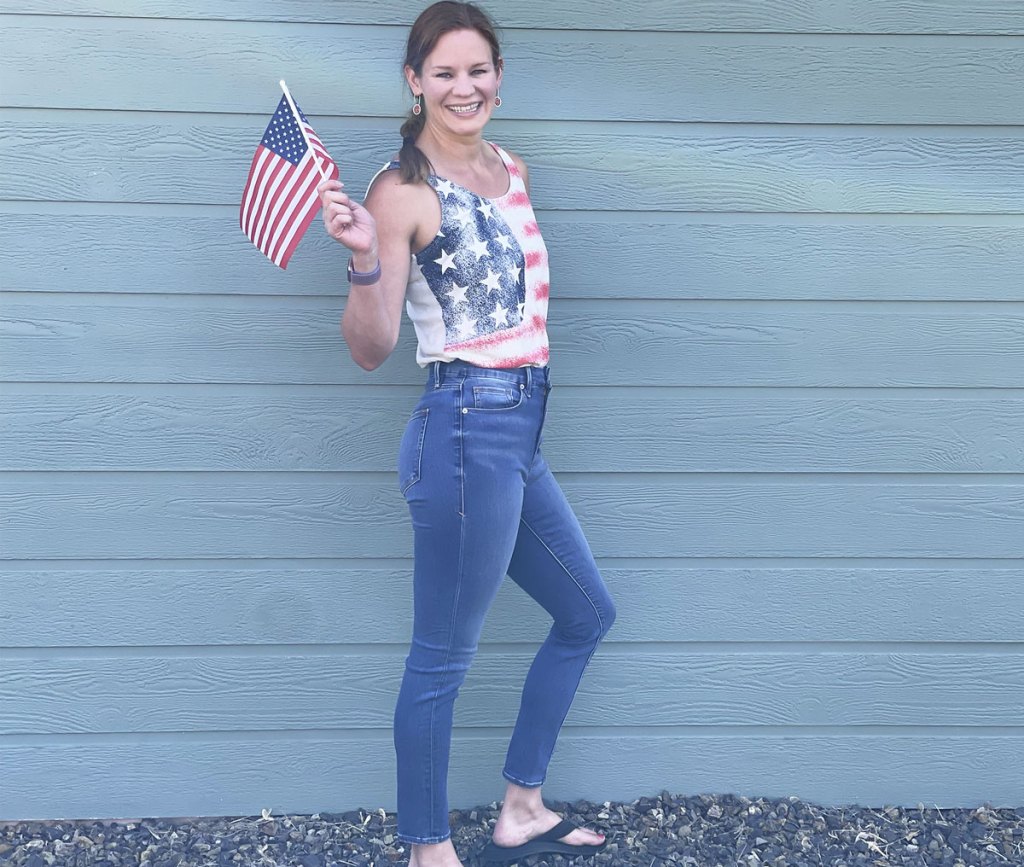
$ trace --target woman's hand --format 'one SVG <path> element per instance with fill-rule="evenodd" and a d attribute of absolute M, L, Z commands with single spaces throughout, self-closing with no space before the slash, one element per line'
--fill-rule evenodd
<path fill-rule="evenodd" d="M 345 246 L 355 254 L 371 254 L 376 258 L 378 243 L 375 220 L 371 214 L 361 205 L 351 199 L 342 191 L 344 184 L 337 180 L 330 179 L 321 182 L 317 188 L 322 204 L 323 219 L 328 235 Z"/>

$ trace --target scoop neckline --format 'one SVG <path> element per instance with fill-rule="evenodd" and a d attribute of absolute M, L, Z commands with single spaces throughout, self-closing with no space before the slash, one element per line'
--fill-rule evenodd
<path fill-rule="evenodd" d="M 508 185 L 505 192 L 497 196 L 493 197 L 484 196 L 469 188 L 449 178 L 432 173 L 429 177 L 452 184 L 484 201 L 493 202 L 506 198 L 512 194 L 513 182 L 513 177 L 509 169 L 504 156 L 498 146 L 491 142 L 487 142 L 495 151 L 501 161 L 508 179 Z"/>

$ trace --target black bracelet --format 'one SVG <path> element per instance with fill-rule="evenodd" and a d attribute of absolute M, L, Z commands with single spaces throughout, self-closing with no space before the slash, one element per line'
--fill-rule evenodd
<path fill-rule="evenodd" d="M 347 275 L 349 283 L 357 285 L 372 285 L 378 282 L 381 276 L 381 267 L 379 258 L 374 270 L 367 272 L 359 272 L 354 270 L 351 257 L 348 262 Z"/>

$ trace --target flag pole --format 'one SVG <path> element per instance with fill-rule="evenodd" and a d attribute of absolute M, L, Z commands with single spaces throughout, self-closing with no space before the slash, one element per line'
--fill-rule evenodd
<path fill-rule="evenodd" d="M 319 172 L 323 180 L 327 180 L 328 176 L 321 163 L 306 134 L 302 119 L 293 100 L 284 80 L 282 78 L 279 83 L 287 100 L 292 113 Z"/>

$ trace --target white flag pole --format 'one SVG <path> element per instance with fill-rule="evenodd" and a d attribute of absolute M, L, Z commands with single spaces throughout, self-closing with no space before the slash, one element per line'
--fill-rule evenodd
<path fill-rule="evenodd" d="M 282 78 L 279 83 L 287 100 L 295 120 L 301 132 L 306 145 L 309 149 L 317 168 L 321 175 L 322 179 L 327 180 L 328 176 L 324 169 L 322 164 L 311 144 L 306 134 L 301 117 L 284 80 Z"/>

